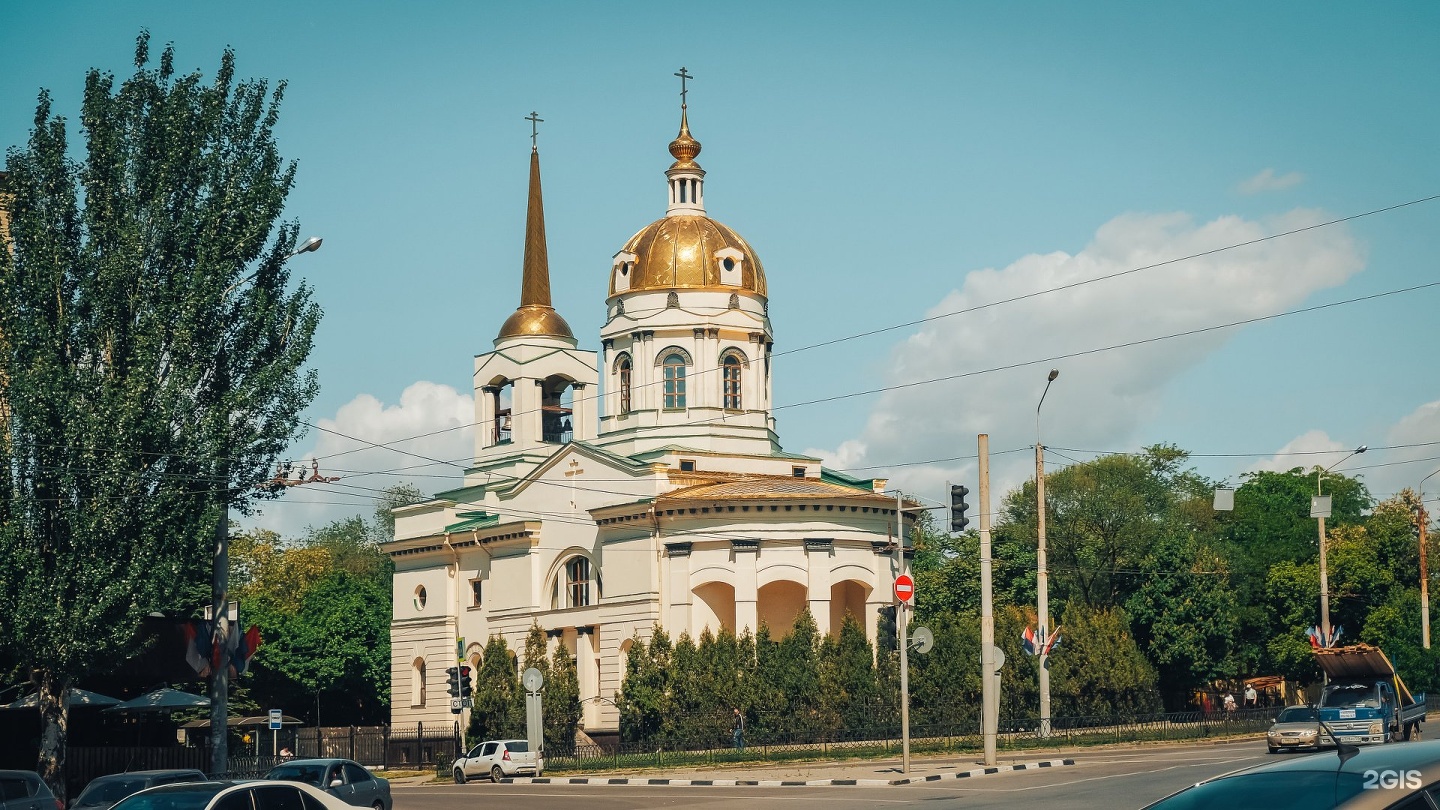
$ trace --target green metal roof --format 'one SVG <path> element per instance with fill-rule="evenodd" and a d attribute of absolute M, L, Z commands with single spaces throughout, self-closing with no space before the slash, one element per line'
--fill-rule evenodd
<path fill-rule="evenodd" d="M 480 511 L 457 512 L 457 517 L 462 518 L 459 522 L 447 525 L 444 530 L 445 534 L 451 533 L 469 531 L 494 525 L 499 524 L 499 515 Z"/>

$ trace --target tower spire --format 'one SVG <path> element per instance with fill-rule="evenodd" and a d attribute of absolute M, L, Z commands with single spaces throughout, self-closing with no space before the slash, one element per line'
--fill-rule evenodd
<path fill-rule="evenodd" d="M 681 78 L 682 115 L 679 134 L 669 145 L 669 151 L 676 160 L 667 172 L 669 191 L 669 203 L 666 216 L 687 215 L 704 216 L 703 193 L 703 179 L 706 173 L 694 159 L 701 152 L 701 143 L 691 135 L 688 125 L 687 81 L 695 78 L 683 67 L 673 75 Z"/>
<path fill-rule="evenodd" d="M 521 303 L 519 307 L 502 326 L 497 340 L 519 336 L 545 336 L 562 338 L 574 342 L 574 337 L 569 325 L 552 307 L 537 141 L 539 117 L 533 111 L 525 120 L 532 123 L 532 149 L 530 164 L 526 227 L 522 271 Z"/>

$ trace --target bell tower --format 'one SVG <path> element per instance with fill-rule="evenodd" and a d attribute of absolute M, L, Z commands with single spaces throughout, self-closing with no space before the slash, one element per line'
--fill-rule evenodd
<path fill-rule="evenodd" d="M 592 399 L 597 393 L 598 376 L 595 353 L 578 349 L 578 343 L 566 321 L 552 306 L 537 140 L 539 118 L 533 111 L 527 119 L 533 127 L 520 305 L 504 323 L 493 343 L 495 350 L 476 356 L 474 379 L 476 418 L 476 467 L 492 466 L 497 462 L 529 458 L 535 462 L 549 456 L 555 447 L 572 441 L 594 439 L 596 432 Z"/>

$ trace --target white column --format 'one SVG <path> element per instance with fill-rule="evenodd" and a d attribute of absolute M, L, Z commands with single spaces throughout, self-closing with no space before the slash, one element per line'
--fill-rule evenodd
<path fill-rule="evenodd" d="M 747 627 L 753 632 L 758 629 L 758 616 L 757 551 L 737 549 L 733 552 L 735 563 L 735 631 L 738 636 Z"/>
<path fill-rule="evenodd" d="M 583 383 L 572 383 L 572 413 L 570 417 L 572 428 L 572 440 L 588 441 L 594 439 L 597 435 L 594 418 L 596 403 L 585 398 L 591 394 L 588 386 Z"/>
<path fill-rule="evenodd" d="M 831 631 L 831 616 L 830 603 L 831 597 L 830 552 L 817 550 L 806 552 L 808 568 L 807 585 L 807 597 L 809 609 L 816 624 L 818 633 L 824 635 Z"/>
<path fill-rule="evenodd" d="M 691 627 L 692 617 L 692 596 L 689 586 L 690 565 L 688 552 L 681 554 L 667 551 L 664 559 L 667 570 L 664 599 L 668 608 L 664 614 L 665 625 L 676 638 L 683 631 L 688 631 L 695 636 L 695 628 Z"/>
<path fill-rule="evenodd" d="M 486 448 L 496 444 L 495 427 L 496 411 L 498 407 L 498 400 L 499 388 L 492 386 L 480 386 L 477 391 L 475 406 L 476 414 L 476 441 L 477 456 Z"/>

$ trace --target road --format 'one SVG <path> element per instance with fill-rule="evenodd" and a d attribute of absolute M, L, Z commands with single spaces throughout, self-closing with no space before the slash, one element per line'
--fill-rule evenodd
<path fill-rule="evenodd" d="M 1136 808 L 1204 778 L 1272 759 L 1259 740 L 1210 745 L 1154 746 L 1066 754 L 1077 762 L 1074 766 L 1044 770 L 1003 773 L 976 778 L 887 787 L 791 787 L 781 788 L 575 785 L 438 784 L 395 788 L 397 810 L 472 810 L 477 804 L 523 808 L 569 808 L 582 801 L 591 810 L 662 807 L 745 808 L 749 810 L 778 810 L 782 807 L 813 807 L 819 810 L 844 810 L 881 807 L 1045 808 L 1049 810 L 1087 810 L 1098 807 Z M 735 778 L 748 778 L 742 771 Z"/>

